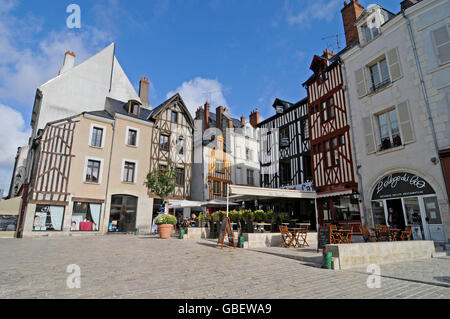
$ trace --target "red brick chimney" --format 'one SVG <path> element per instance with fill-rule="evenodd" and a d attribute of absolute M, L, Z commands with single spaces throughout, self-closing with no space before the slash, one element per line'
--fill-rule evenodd
<path fill-rule="evenodd" d="M 149 81 L 147 78 L 143 77 L 141 77 L 139 88 L 139 96 L 143 105 L 143 106 L 148 108 L 150 107 L 149 94 Z"/>
<path fill-rule="evenodd" d="M 216 127 L 220 129 L 221 130 L 223 129 L 222 125 L 223 120 L 223 116 L 224 110 L 223 106 L 218 106 L 216 109 Z"/>
<path fill-rule="evenodd" d="M 256 110 L 252 111 L 249 118 L 250 118 L 250 123 L 255 129 L 258 123 L 259 125 L 259 112 L 257 108 Z"/>
<path fill-rule="evenodd" d="M 206 102 L 204 106 L 205 112 L 204 111 L 205 120 L 204 118 L 205 125 L 205 129 L 208 129 L 209 127 L 209 122 L 210 110 L 210 106 L 208 102 Z"/>
<path fill-rule="evenodd" d="M 241 121 L 242 125 L 245 125 L 246 124 L 245 117 L 243 116 L 241 116 Z"/>
<path fill-rule="evenodd" d="M 354 25 L 356 21 L 362 13 L 364 11 L 364 7 L 359 4 L 357 0 L 351 0 L 350 3 L 344 2 L 344 7 L 341 11 L 343 22 L 346 40 L 347 48 L 355 44 L 359 43 L 358 31 L 355 25 Z"/>
<path fill-rule="evenodd" d="M 233 129 L 233 121 L 230 119 L 228 119 L 228 127 L 229 129 Z"/>

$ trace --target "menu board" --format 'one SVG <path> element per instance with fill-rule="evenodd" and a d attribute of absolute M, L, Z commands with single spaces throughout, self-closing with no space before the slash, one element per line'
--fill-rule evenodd
<path fill-rule="evenodd" d="M 326 245 L 331 243 L 330 237 L 331 235 L 331 226 L 327 226 L 329 227 L 319 227 L 318 234 L 318 246 L 317 250 L 324 249 Z"/>

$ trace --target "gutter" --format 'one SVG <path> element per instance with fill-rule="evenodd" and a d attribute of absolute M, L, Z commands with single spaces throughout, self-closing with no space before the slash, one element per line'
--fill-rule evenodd
<path fill-rule="evenodd" d="M 354 166 L 353 168 L 356 173 L 358 177 L 359 181 L 358 185 L 360 194 L 360 200 L 363 212 L 363 216 L 365 225 L 369 225 L 367 217 L 367 210 L 364 197 L 364 192 L 362 176 L 359 170 L 357 163 L 357 155 L 355 145 L 354 129 L 353 129 L 351 109 L 350 102 L 348 87 L 347 74 L 345 64 L 341 63 L 343 71 L 343 77 L 345 88 L 345 96 L 347 101 L 346 106 L 347 104 L 347 110 L 349 114 L 350 133 L 351 137 L 351 146 L 354 159 Z"/>
<path fill-rule="evenodd" d="M 113 150 L 115 135 L 115 131 L 116 133 L 115 126 L 116 122 L 115 120 L 111 123 L 113 132 L 112 137 L 111 148 L 110 153 L 110 157 L 108 169 L 108 174 L 106 187 L 105 198 L 103 214 L 103 219 L 105 219 L 106 215 L 106 210 L 108 205 L 110 177 L 111 173 L 111 167 L 113 154 Z M 102 224 L 103 229 L 99 230 L 104 233 L 105 222 L 105 220 Z M 109 232 L 109 227 L 108 230 Z"/>
<path fill-rule="evenodd" d="M 422 69 L 421 67 L 413 34 L 410 21 L 406 14 L 405 10 L 402 10 L 402 14 L 406 21 L 407 26 L 412 47 L 419 77 L 426 107 L 428 118 L 430 125 L 433 138 L 433 142 L 434 144 L 437 157 L 436 157 L 439 161 L 440 157 L 439 152 L 439 147 L 437 139 L 436 134 L 434 123 L 432 117 L 430 105 L 428 96 L 423 77 Z M 444 183 L 447 189 L 448 187 L 446 182 L 445 175 L 442 164 L 440 165 Z M 447 202 L 449 202 L 449 198 L 447 198 Z"/>

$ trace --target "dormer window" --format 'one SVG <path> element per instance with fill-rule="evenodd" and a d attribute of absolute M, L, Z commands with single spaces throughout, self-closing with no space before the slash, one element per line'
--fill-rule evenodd
<path fill-rule="evenodd" d="M 129 107 L 128 112 L 131 114 L 138 116 L 140 115 L 140 107 L 139 103 L 132 101 L 129 102 Z"/>
<path fill-rule="evenodd" d="M 369 27 L 367 24 L 362 26 L 363 34 L 364 32 L 366 42 L 369 42 L 376 37 L 379 33 L 379 28 L 378 28 L 374 26 L 375 22 L 375 19 L 372 23 L 373 27 Z"/>

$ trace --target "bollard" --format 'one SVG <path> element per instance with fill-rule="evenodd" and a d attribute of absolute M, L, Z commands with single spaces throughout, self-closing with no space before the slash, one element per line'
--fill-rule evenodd
<path fill-rule="evenodd" d="M 136 229 L 135 234 L 137 237 L 139 234 L 139 229 Z"/>
<path fill-rule="evenodd" d="M 242 248 L 244 247 L 244 243 L 245 239 L 242 235 L 240 238 L 239 236 L 239 246 L 237 247 Z"/>
<path fill-rule="evenodd" d="M 181 231 L 180 229 L 179 239 L 183 239 L 185 232 L 185 231 L 183 228 Z"/>
<path fill-rule="evenodd" d="M 323 264 L 322 268 L 328 269 L 332 269 L 332 253 L 330 252 L 324 252 L 323 257 Z"/>

